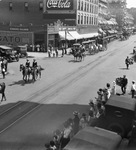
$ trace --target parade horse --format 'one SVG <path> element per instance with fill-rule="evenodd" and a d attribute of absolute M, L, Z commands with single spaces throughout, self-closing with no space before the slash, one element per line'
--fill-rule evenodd
<path fill-rule="evenodd" d="M 30 76 L 31 72 L 29 69 L 29 68 L 26 67 L 22 64 L 20 64 L 20 71 L 22 71 L 23 79 L 25 82 L 29 81 L 30 80 Z"/>
<path fill-rule="evenodd" d="M 2 95 L 1 103 L 2 102 L 4 98 L 6 102 L 5 90 L 6 86 L 4 82 L 3 82 L 1 83 L 0 84 L 0 92 Z"/>
<path fill-rule="evenodd" d="M 38 77 L 41 78 L 41 71 L 42 69 L 40 65 L 36 66 L 38 67 L 31 67 L 31 73 L 33 82 L 34 81 L 36 81 Z"/>
<path fill-rule="evenodd" d="M 82 52 L 79 50 L 72 50 L 71 54 L 74 56 L 74 61 L 79 61 L 77 60 L 82 61 L 83 57 Z"/>

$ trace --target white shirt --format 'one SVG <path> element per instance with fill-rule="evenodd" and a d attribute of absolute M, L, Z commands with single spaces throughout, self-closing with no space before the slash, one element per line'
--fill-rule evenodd
<path fill-rule="evenodd" d="M 131 90 L 135 90 L 136 92 L 136 85 L 134 84 L 131 85 Z"/>

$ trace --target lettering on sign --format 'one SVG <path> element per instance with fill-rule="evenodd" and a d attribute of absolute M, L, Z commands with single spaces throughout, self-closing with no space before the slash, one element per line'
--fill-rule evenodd
<path fill-rule="evenodd" d="M 73 0 L 47 0 L 46 5 L 46 9 L 49 10 L 61 10 L 59 9 L 64 10 L 68 9 L 69 10 L 73 8 Z"/>
<path fill-rule="evenodd" d="M 6 31 L 0 31 L 0 45 L 17 45 L 32 44 L 33 42 L 33 37 L 32 39 L 33 34 L 30 32 L 14 32 L 8 31 L 10 32 Z"/>

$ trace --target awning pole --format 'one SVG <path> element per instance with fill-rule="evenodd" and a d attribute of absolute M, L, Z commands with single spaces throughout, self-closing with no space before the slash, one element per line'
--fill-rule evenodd
<path fill-rule="evenodd" d="M 67 41 L 67 27 L 65 30 L 65 54 L 67 54 L 66 48 L 68 47 L 66 47 Z"/>

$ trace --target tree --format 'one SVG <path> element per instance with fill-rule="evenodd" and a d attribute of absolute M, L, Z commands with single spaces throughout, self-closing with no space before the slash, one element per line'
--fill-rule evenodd
<path fill-rule="evenodd" d="M 133 16 L 134 20 L 134 24 L 136 24 L 136 8 L 132 8 L 128 9 L 128 12 Z"/>

